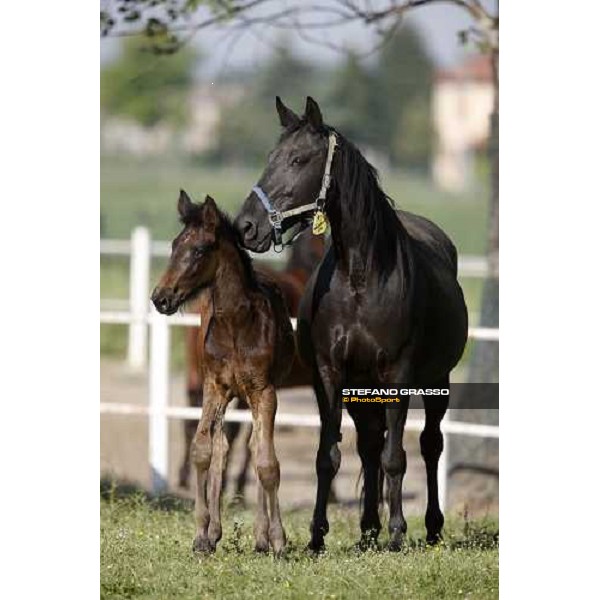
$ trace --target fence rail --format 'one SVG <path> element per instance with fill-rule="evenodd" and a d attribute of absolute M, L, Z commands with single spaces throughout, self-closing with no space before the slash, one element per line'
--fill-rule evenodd
<path fill-rule="evenodd" d="M 144 406 L 124 403 L 100 403 L 101 414 L 128 415 L 143 415 L 149 418 L 149 459 L 153 490 L 156 494 L 166 489 L 168 470 L 168 418 L 190 420 L 200 418 L 201 408 L 169 407 L 170 326 L 199 326 L 201 317 L 196 314 L 179 314 L 168 317 L 158 314 L 148 301 L 149 291 L 150 265 L 152 256 L 169 256 L 170 246 L 165 242 L 152 242 L 146 228 L 137 228 L 133 231 L 131 240 L 101 240 L 101 254 L 114 255 L 130 255 L 130 287 L 129 310 L 105 310 L 100 312 L 100 324 L 124 324 L 129 326 L 128 364 L 136 370 L 146 367 L 148 335 L 150 350 L 148 405 Z M 442 431 L 445 441 L 449 434 L 495 438 L 499 438 L 499 428 L 495 426 L 444 420 L 442 424 Z M 278 413 L 275 424 L 302 427 L 320 427 L 320 420 L 317 414 Z M 459 257 L 459 272 L 462 276 L 483 277 L 487 274 L 487 262 L 481 257 Z M 446 501 L 448 469 L 446 453 L 442 453 L 439 468 L 439 485 L 440 503 L 443 510 Z M 469 338 L 499 342 L 499 329 L 474 327 L 469 329 Z M 252 422 L 249 411 L 230 410 L 225 415 L 225 421 Z M 405 425 L 408 430 L 421 431 L 425 421 L 418 419 L 409 419 Z M 260 259 L 282 261 L 286 257 L 279 254 L 258 255 Z M 342 427 L 348 427 L 353 424 L 348 416 L 343 416 Z M 292 319 L 292 326 L 296 328 L 296 319 Z M 283 397 L 287 392 L 283 390 L 278 393 Z"/>

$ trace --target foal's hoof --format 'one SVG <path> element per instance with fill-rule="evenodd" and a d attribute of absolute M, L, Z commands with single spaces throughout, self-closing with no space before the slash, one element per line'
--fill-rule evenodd
<path fill-rule="evenodd" d="M 442 538 L 441 534 L 437 533 L 439 534 L 427 534 L 426 539 L 426 541 L 427 545 L 434 546 L 442 542 Z"/>
<path fill-rule="evenodd" d="M 390 540 L 387 546 L 388 551 L 393 552 L 399 552 L 402 550 L 403 546 L 403 540 L 393 539 L 391 540 Z"/>
<path fill-rule="evenodd" d="M 189 489 L 189 470 L 184 468 L 182 468 L 179 473 L 179 487 L 186 489 Z"/>
<path fill-rule="evenodd" d="M 193 543 L 192 549 L 195 554 L 210 554 L 214 553 L 216 549 L 216 545 L 212 543 L 206 538 L 196 538 Z"/>
<path fill-rule="evenodd" d="M 267 541 L 259 541 L 261 542 L 256 542 L 255 545 L 254 549 L 256 553 L 263 554 L 267 554 L 269 551 L 269 542 Z"/>

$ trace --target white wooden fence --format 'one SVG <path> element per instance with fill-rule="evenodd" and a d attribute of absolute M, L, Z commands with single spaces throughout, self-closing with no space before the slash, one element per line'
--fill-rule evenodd
<path fill-rule="evenodd" d="M 200 418 L 201 408 L 169 407 L 170 326 L 199 326 L 200 315 L 175 315 L 168 317 L 158 314 L 149 302 L 150 286 L 149 277 L 152 256 L 169 256 L 170 244 L 162 242 L 152 243 L 147 229 L 139 227 L 133 230 L 131 241 L 119 240 L 101 240 L 101 254 L 116 255 L 130 255 L 130 277 L 129 310 L 100 310 L 100 320 L 101 324 L 124 324 L 129 326 L 128 363 L 132 369 L 140 370 L 146 366 L 148 335 L 149 330 L 150 362 L 148 370 L 149 386 L 148 406 L 118 403 L 100 403 L 100 412 L 121 415 L 147 415 L 149 419 L 149 462 L 151 471 L 153 491 L 158 493 L 167 489 L 168 461 L 168 418 L 192 420 Z M 449 434 L 494 438 L 499 438 L 499 430 L 497 426 L 459 422 L 446 419 L 442 423 L 442 431 L 445 441 Z M 478 257 L 460 257 L 459 262 L 459 274 L 465 277 L 484 277 L 487 271 L 485 259 Z M 276 424 L 303 427 L 320 427 L 319 415 L 311 415 L 277 413 Z M 439 486 L 440 502 L 443 511 L 447 494 L 448 468 L 445 451 L 440 459 L 439 472 Z M 469 338 L 499 342 L 499 329 L 474 327 L 469 329 Z M 250 412 L 241 410 L 228 410 L 225 416 L 226 421 L 251 422 Z M 406 430 L 422 430 L 424 423 L 423 419 L 407 419 Z M 285 260 L 285 254 L 258 255 L 258 259 Z M 348 415 L 344 414 L 341 427 L 354 426 Z M 296 326 L 294 318 L 291 323 Z"/>

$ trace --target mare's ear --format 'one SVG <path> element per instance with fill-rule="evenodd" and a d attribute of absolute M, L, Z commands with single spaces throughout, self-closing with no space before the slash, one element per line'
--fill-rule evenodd
<path fill-rule="evenodd" d="M 300 121 L 300 117 L 289 108 L 283 103 L 279 96 L 276 96 L 276 107 L 279 117 L 280 123 L 282 127 L 286 128 L 297 125 Z"/>
<path fill-rule="evenodd" d="M 308 96 L 306 100 L 305 115 L 307 121 L 312 128 L 316 130 L 320 130 L 323 126 L 323 120 L 321 112 L 319 107 L 316 101 L 312 97 Z"/>
<path fill-rule="evenodd" d="M 213 233 L 215 232 L 219 221 L 219 215 L 216 203 L 214 199 L 210 195 L 206 195 L 203 207 L 203 213 L 202 217 L 203 225 L 204 232 Z"/>
<path fill-rule="evenodd" d="M 180 216 L 182 220 L 185 220 L 190 213 L 191 207 L 192 209 L 193 204 L 191 200 L 185 191 L 181 188 L 177 208 Z"/>

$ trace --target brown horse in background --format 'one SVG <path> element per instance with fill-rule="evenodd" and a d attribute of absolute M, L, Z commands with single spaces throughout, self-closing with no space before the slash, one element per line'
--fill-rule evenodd
<path fill-rule="evenodd" d="M 284 296 L 291 317 L 297 317 L 300 300 L 310 276 L 324 254 L 324 237 L 305 233 L 292 245 L 289 260 L 281 272 L 262 265 L 256 267 L 257 272 L 267 275 L 278 285 Z M 197 342 L 200 328 L 196 327 L 187 327 L 185 336 L 186 356 L 186 376 L 188 403 L 192 407 L 201 407 L 203 400 L 203 383 Z M 189 484 L 190 467 L 189 448 L 198 424 L 198 420 L 185 420 L 184 425 L 185 449 L 179 473 L 179 486 L 187 488 Z M 312 385 L 312 373 L 310 369 L 302 365 L 295 355 L 291 370 L 279 387 L 286 388 Z M 251 429 L 247 428 L 243 445 L 243 454 L 241 468 L 235 482 L 234 496 L 243 501 L 251 456 L 248 444 Z M 241 423 L 225 422 L 224 427 L 225 434 L 231 447 L 243 430 Z M 199 312 L 198 302 L 187 306 L 187 312 Z M 239 401 L 239 408 L 249 408 L 244 403 Z M 227 474 L 229 463 L 225 469 L 225 480 Z"/>
<path fill-rule="evenodd" d="M 270 545 L 277 555 L 284 550 L 286 539 L 281 520 L 278 496 L 280 469 L 274 446 L 274 426 L 277 403 L 275 384 L 281 382 L 291 367 L 295 351 L 294 335 L 285 301 L 277 285 L 264 275 L 255 272 L 248 254 L 239 246 L 239 235 L 227 217 L 219 211 L 213 199 L 208 196 L 203 204 L 196 204 L 182 191 L 177 205 L 183 229 L 175 239 L 169 264 L 152 295 L 152 300 L 159 313 L 170 315 L 195 296 L 199 299 L 201 322 L 198 343 L 204 382 L 202 415 L 190 449 L 191 458 L 196 470 L 195 514 L 197 527 L 193 547 L 196 552 L 214 552 L 222 535 L 221 516 L 222 483 L 228 445 L 223 426 L 227 406 L 234 397 L 242 398 L 249 405 L 253 423 L 251 447 L 258 481 L 258 505 L 254 532 L 257 552 L 267 552 Z"/>

